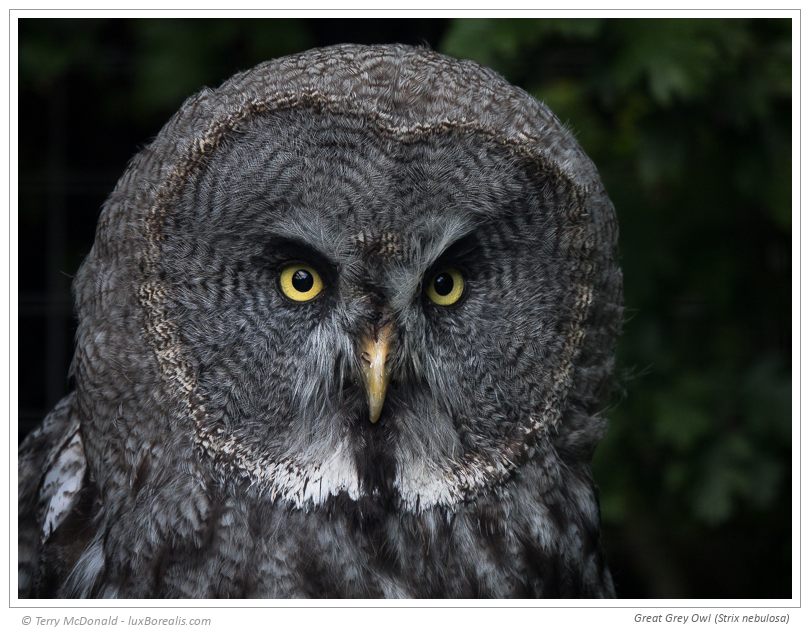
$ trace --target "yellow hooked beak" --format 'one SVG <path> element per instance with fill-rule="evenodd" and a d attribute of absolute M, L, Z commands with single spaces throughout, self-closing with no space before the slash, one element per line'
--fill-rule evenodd
<path fill-rule="evenodd" d="M 369 409 L 369 418 L 372 424 L 379 420 L 383 406 L 389 381 L 389 370 L 386 362 L 394 329 L 391 324 L 387 324 L 374 333 L 366 336 L 361 341 L 360 349 L 362 371 Z"/>

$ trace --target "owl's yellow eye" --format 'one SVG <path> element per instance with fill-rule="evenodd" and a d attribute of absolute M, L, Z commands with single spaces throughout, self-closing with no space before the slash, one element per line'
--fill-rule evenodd
<path fill-rule="evenodd" d="M 279 281 L 281 292 L 288 298 L 296 302 L 306 302 L 311 300 L 318 296 L 322 291 L 324 286 L 321 276 L 315 269 L 308 265 L 303 263 L 294 263 L 284 266 L 280 274 Z"/>
<path fill-rule="evenodd" d="M 428 298 L 434 303 L 441 306 L 449 306 L 455 304 L 462 297 L 464 290 L 464 279 L 460 271 L 455 268 L 443 268 L 431 276 L 426 287 L 426 293 Z"/>

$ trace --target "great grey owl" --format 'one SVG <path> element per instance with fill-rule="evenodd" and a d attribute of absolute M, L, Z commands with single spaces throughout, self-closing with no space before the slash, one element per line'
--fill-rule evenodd
<path fill-rule="evenodd" d="M 76 387 L 22 444 L 19 457 L 19 594 L 23 596 L 94 597 L 603 597 L 615 594 L 599 538 L 599 510 L 589 462 L 604 427 L 602 411 L 621 314 L 621 276 L 616 259 L 617 232 L 614 211 L 591 161 L 549 109 L 487 68 L 413 47 L 343 45 L 266 62 L 190 99 L 132 162 L 103 207 L 93 247 L 74 280 L 78 326 L 72 372 Z"/>

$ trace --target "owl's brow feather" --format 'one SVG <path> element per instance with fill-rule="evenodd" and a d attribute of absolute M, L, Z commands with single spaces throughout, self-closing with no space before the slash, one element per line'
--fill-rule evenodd
<path fill-rule="evenodd" d="M 268 236 L 282 242 L 284 241 L 301 244 L 314 251 L 333 265 L 344 258 L 348 253 L 351 241 L 347 230 L 325 225 L 322 218 L 313 215 L 300 212 L 287 214 L 268 227 Z"/>
<path fill-rule="evenodd" d="M 321 273 L 328 273 L 335 272 L 338 268 L 337 263 L 307 242 L 275 234 L 271 234 L 265 238 L 263 257 L 273 264 L 287 263 L 291 260 L 302 260 L 314 265 L 318 268 Z"/>
<path fill-rule="evenodd" d="M 414 227 L 413 238 L 409 241 L 408 264 L 401 263 L 389 271 L 389 281 L 395 290 L 388 299 L 394 311 L 401 312 L 409 307 L 418 291 L 423 279 L 429 270 L 448 258 L 452 259 L 463 254 L 476 243 L 475 234 L 480 224 L 469 219 L 451 215 L 452 216 L 430 216 Z"/>
<path fill-rule="evenodd" d="M 479 222 L 474 221 L 467 217 L 451 214 L 449 215 L 429 215 L 416 225 L 413 229 L 416 237 L 411 243 L 419 251 L 414 253 L 417 265 L 422 272 L 426 271 L 457 244 L 470 237 L 479 226 Z"/>

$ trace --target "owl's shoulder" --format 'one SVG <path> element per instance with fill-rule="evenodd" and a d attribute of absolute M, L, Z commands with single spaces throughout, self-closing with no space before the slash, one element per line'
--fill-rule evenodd
<path fill-rule="evenodd" d="M 75 410 L 75 394 L 71 393 L 60 401 L 45 418 L 40 426 L 28 435 L 19 448 L 18 461 L 18 490 L 19 560 L 18 567 L 20 596 L 26 596 L 33 592 L 40 592 L 46 553 L 51 542 L 59 539 L 56 533 L 75 513 L 85 487 L 86 461 L 79 420 Z"/>

